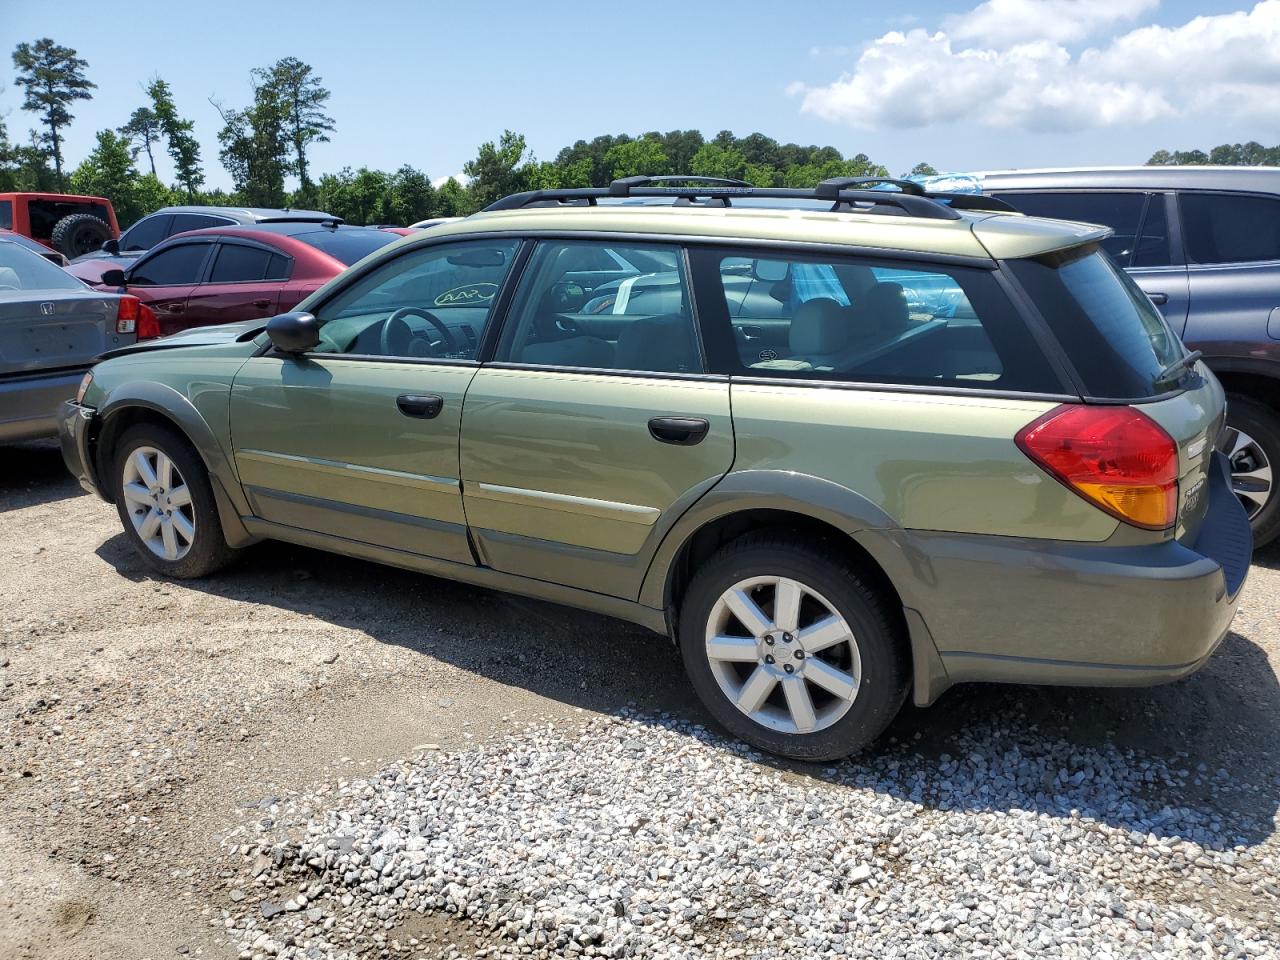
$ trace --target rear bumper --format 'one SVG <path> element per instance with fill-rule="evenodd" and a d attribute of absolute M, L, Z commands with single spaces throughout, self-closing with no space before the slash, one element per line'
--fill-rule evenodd
<path fill-rule="evenodd" d="M 79 370 L 64 370 L 53 374 L 26 376 L 0 380 L 0 444 L 54 436 L 58 430 L 59 409 L 62 403 L 75 396 L 86 368 Z"/>
<path fill-rule="evenodd" d="M 911 619 L 916 656 L 916 703 L 929 703 L 954 682 L 984 681 L 1101 686 L 1142 686 L 1174 681 L 1195 672 L 1210 657 L 1229 629 L 1251 561 L 1252 537 L 1244 511 L 1232 491 L 1225 457 L 1218 453 L 1209 477 L 1209 511 L 1193 546 L 1173 541 L 1147 546 L 1127 547 L 939 534 L 915 534 L 910 539 L 919 552 L 913 562 L 912 588 L 903 595 L 921 622 Z M 937 659 L 921 668 L 922 629 Z"/>
<path fill-rule="evenodd" d="M 62 403 L 57 421 L 57 428 L 63 459 L 68 469 L 86 491 L 101 496 L 89 446 L 90 437 L 96 416 L 96 411 L 71 401 Z"/>

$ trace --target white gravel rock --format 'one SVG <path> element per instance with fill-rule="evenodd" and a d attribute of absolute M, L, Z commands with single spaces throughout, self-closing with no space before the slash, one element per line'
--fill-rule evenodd
<path fill-rule="evenodd" d="M 248 872 L 267 861 L 248 898 L 231 906 L 232 934 L 251 957 L 308 958 L 422 955 L 423 945 L 399 944 L 394 928 L 414 913 L 444 913 L 470 921 L 473 940 L 492 956 L 933 958 L 958 956 L 1119 958 L 1280 957 L 1280 898 L 1274 893 L 1274 850 L 1262 858 L 1248 843 L 1248 827 L 1202 805 L 1175 806 L 1143 799 L 1155 784 L 1176 791 L 1192 774 L 1119 749 L 1088 749 L 1003 728 L 971 732 L 956 756 L 921 758 L 900 745 L 799 777 L 705 730 L 665 719 L 626 716 L 598 720 L 571 734 L 540 726 L 484 748 L 431 752 L 323 794 L 284 801 L 261 845 L 240 850 Z M 1275 908 L 1259 914 L 1233 910 L 1232 892 L 1242 884 Z"/>

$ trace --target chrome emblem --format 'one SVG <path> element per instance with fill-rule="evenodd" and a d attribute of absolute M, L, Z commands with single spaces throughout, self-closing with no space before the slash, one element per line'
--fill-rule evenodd
<path fill-rule="evenodd" d="M 55 304 L 52 302 L 42 302 L 40 305 L 41 314 L 47 316 L 52 316 L 55 311 Z"/>

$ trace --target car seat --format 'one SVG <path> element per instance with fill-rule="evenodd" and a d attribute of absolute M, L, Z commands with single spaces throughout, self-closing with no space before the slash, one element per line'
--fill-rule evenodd
<path fill-rule="evenodd" d="M 679 315 L 635 319 L 627 323 L 620 332 L 617 344 L 615 367 L 621 370 L 635 370 L 657 372 L 697 372 L 702 368 L 692 333 L 690 319 Z"/>
<path fill-rule="evenodd" d="M 570 326 L 572 322 L 561 315 L 556 308 L 564 306 L 562 293 L 554 285 L 546 291 L 535 309 L 528 337 L 517 358 L 521 362 L 534 364 L 602 368 L 614 367 L 614 348 L 610 343 L 600 338 L 580 334 Z"/>

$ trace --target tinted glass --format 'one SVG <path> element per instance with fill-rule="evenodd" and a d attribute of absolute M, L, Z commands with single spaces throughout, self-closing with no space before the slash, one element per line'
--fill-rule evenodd
<path fill-rule="evenodd" d="M 354 227 L 349 229 L 324 229 L 293 235 L 297 239 L 333 257 L 344 264 L 351 265 L 371 253 L 392 242 L 401 239 L 400 235 L 382 231 Z"/>
<path fill-rule="evenodd" d="M 1171 264 L 1172 260 L 1168 231 L 1167 200 L 1163 194 L 1153 194 L 1150 198 L 1142 228 L 1141 235 L 1134 251 L 1130 267 L 1164 266 Z"/>
<path fill-rule="evenodd" d="M 1061 384 L 990 271 L 874 260 L 787 258 L 764 252 L 759 260 L 731 251 L 695 251 L 699 310 L 708 304 L 727 315 L 727 338 L 723 319 L 716 327 L 729 372 L 758 376 L 1061 393 Z"/>
<path fill-rule="evenodd" d="M 12 229 L 13 225 L 13 206 L 12 201 L 4 200 L 0 200 L 0 229 Z"/>
<path fill-rule="evenodd" d="M 1014 260 L 1009 265 L 1046 319 L 1091 395 L 1102 398 L 1131 399 L 1153 396 L 1173 388 L 1186 371 L 1181 371 L 1171 380 L 1161 380 L 1160 372 L 1184 354 L 1182 345 L 1153 304 L 1134 282 L 1093 244 L 1067 252 L 1031 260 Z"/>
<path fill-rule="evenodd" d="M 168 227 L 173 217 L 167 214 L 157 214 L 140 220 L 124 233 L 120 241 L 119 247 L 121 251 L 147 250 L 159 243 L 169 235 Z"/>
<path fill-rule="evenodd" d="M 208 282 L 219 283 L 253 281 L 272 279 L 283 279 L 288 275 L 283 272 L 284 258 L 262 249 L 237 244 L 223 243 L 219 248 Z"/>
<path fill-rule="evenodd" d="M 1187 193 L 1179 196 L 1184 234 L 1190 261 L 1204 264 L 1280 260 L 1280 200 L 1253 196 Z"/>
<path fill-rule="evenodd" d="M 322 323 L 319 351 L 409 358 L 474 360 L 493 302 L 519 248 L 518 240 L 454 242 L 409 252 L 386 263 L 327 302 L 316 312 Z"/>
<path fill-rule="evenodd" d="M 1128 266 L 1134 248 L 1146 198 L 1144 193 L 1086 192 L 1047 192 L 1025 193 L 994 194 L 1010 203 L 1026 215 L 1098 224 L 1112 228 L 1115 234 L 1100 244 L 1121 265 Z"/>
<path fill-rule="evenodd" d="M 192 230 L 229 225 L 235 222 L 226 218 L 209 215 L 181 213 L 173 215 L 172 222 L 168 229 L 168 234 L 171 235 Z"/>
<path fill-rule="evenodd" d="M 205 243 L 184 243 L 161 251 L 139 262 L 131 271 L 128 279 L 131 284 L 166 286 L 198 283 L 209 245 Z"/>
<path fill-rule="evenodd" d="M 673 373 L 703 370 L 679 247 L 598 242 L 543 242 L 538 245 L 517 291 L 498 353 L 498 359 L 540 365 Z"/>
<path fill-rule="evenodd" d="M 84 290 L 85 286 L 73 276 L 43 257 L 12 242 L 0 239 L 0 295 L 25 290 Z"/>

